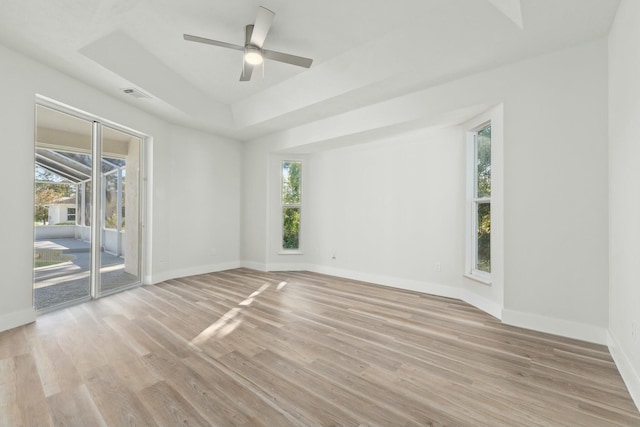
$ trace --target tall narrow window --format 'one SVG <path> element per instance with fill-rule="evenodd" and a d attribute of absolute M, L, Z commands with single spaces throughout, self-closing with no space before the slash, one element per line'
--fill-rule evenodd
<path fill-rule="evenodd" d="M 491 273 L 491 122 L 484 125 L 473 133 L 473 170 L 470 174 L 473 178 L 473 193 L 471 199 L 472 241 L 471 274 L 487 275 Z"/>
<path fill-rule="evenodd" d="M 300 250 L 300 244 L 301 206 L 302 208 L 301 177 L 302 162 L 298 161 L 282 161 L 281 190 L 282 218 L 282 250 Z"/>

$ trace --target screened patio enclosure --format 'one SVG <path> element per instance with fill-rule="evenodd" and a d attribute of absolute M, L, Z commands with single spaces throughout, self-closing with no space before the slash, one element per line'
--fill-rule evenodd
<path fill-rule="evenodd" d="M 42 148 L 36 148 L 36 186 L 46 184 L 67 185 L 75 196 L 76 203 L 71 214 L 67 214 L 67 222 L 71 222 L 68 215 L 74 215 L 75 228 L 73 238 L 90 241 L 89 227 L 91 226 L 91 205 L 90 200 L 92 184 L 91 175 L 92 161 L 91 156 L 87 154 L 64 152 Z M 103 157 L 101 162 L 102 194 L 102 204 L 104 212 L 104 226 L 102 244 L 103 250 L 116 256 L 124 255 L 123 235 L 126 203 L 125 194 L 126 163 L 124 159 L 109 158 Z M 42 178 L 49 176 L 53 178 L 48 182 Z"/>
<path fill-rule="evenodd" d="M 37 122 L 35 160 L 34 305 L 39 312 L 99 297 L 140 283 L 140 177 L 141 139 L 133 135 L 84 119 L 38 105 L 37 110 Z"/>

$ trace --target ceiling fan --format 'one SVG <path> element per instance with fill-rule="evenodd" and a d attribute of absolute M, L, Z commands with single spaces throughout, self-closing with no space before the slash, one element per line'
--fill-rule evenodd
<path fill-rule="evenodd" d="M 306 68 L 310 68 L 313 61 L 312 59 L 270 50 L 263 49 L 263 45 L 266 37 L 275 17 L 275 13 L 263 7 L 259 7 L 254 25 L 246 25 L 245 30 L 245 42 L 244 46 L 234 44 L 186 34 L 183 35 L 185 40 L 218 46 L 236 50 L 244 51 L 243 67 L 242 72 L 240 77 L 240 81 L 250 81 L 254 67 L 263 63 L 264 58 L 298 66 Z"/>

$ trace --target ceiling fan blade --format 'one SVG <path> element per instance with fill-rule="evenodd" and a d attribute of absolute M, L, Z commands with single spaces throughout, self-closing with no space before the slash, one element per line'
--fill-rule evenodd
<path fill-rule="evenodd" d="M 237 45 L 220 41 L 218 41 L 201 37 L 190 35 L 185 33 L 183 36 L 185 40 L 207 44 L 237 50 L 244 51 L 244 46 Z"/>
<path fill-rule="evenodd" d="M 312 64 L 313 60 L 308 58 L 298 56 L 279 52 L 270 50 L 262 49 L 262 53 L 264 57 L 273 60 L 306 68 L 310 68 Z"/>
<path fill-rule="evenodd" d="M 239 80 L 242 81 L 250 81 L 254 67 L 250 64 L 246 63 L 246 60 L 243 64 L 243 69 Z"/>
<path fill-rule="evenodd" d="M 247 25 L 245 28 L 245 46 L 249 44 L 253 33 L 254 25 Z"/>
<path fill-rule="evenodd" d="M 273 22 L 275 17 L 275 13 L 261 6 L 260 8 L 259 6 L 250 41 L 250 44 L 262 48 L 267 35 Z"/>

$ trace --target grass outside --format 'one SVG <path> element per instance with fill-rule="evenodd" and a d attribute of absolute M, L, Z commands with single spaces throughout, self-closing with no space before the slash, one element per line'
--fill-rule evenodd
<path fill-rule="evenodd" d="M 67 261 L 42 261 L 36 260 L 34 264 L 35 269 L 36 268 L 55 265 L 62 263 Z"/>
<path fill-rule="evenodd" d="M 34 256 L 34 268 L 49 266 L 60 264 L 65 262 L 73 260 L 75 257 L 71 255 L 62 254 L 60 250 L 44 250 L 40 249 L 35 251 Z"/>

